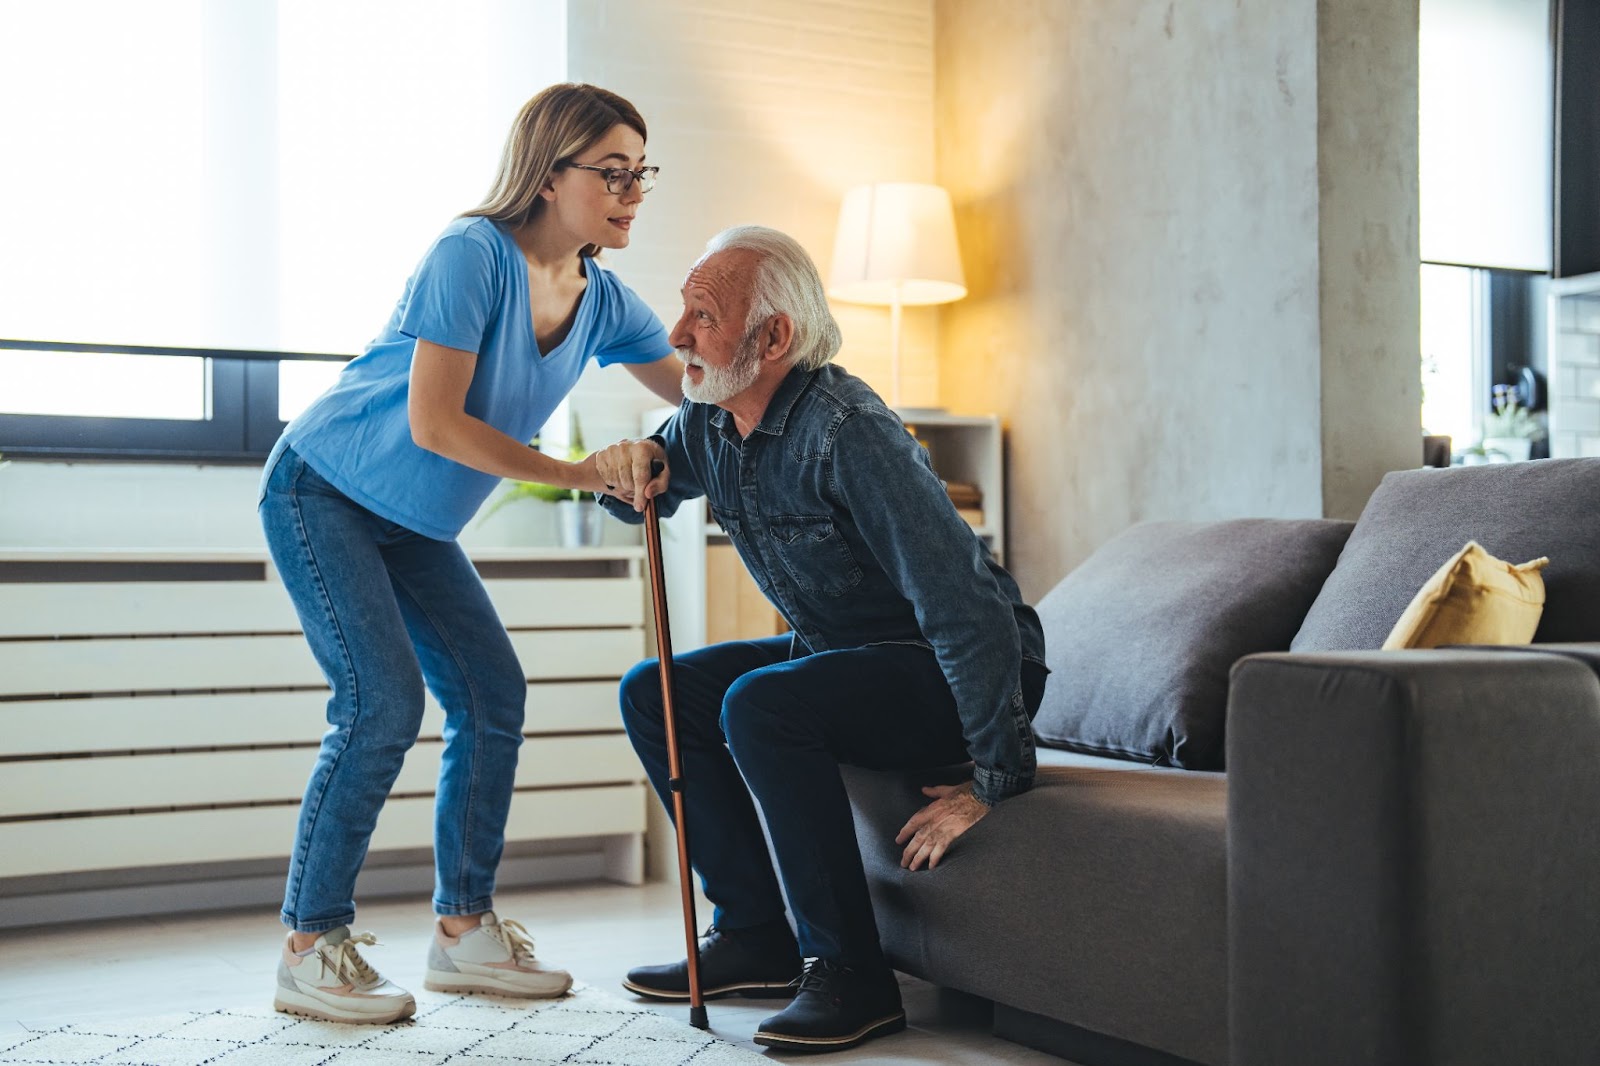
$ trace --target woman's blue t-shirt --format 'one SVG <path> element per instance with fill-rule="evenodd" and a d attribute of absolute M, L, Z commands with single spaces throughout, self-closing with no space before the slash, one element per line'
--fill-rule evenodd
<path fill-rule="evenodd" d="M 333 386 L 288 425 L 266 468 L 268 473 L 284 445 L 292 446 L 310 466 L 351 499 L 384 518 L 435 539 L 454 540 L 500 479 L 419 447 L 412 440 L 407 407 L 410 367 L 417 338 L 478 354 L 465 411 L 519 441 L 530 440 L 576 383 L 590 357 L 603 364 L 652 362 L 672 353 L 664 326 L 631 289 L 591 259 L 582 260 L 587 279 L 570 331 L 562 342 L 541 358 L 533 333 L 526 260 L 508 233 L 486 218 L 458 218 L 436 240 L 410 278 L 388 324 L 360 356 L 348 363 Z"/>

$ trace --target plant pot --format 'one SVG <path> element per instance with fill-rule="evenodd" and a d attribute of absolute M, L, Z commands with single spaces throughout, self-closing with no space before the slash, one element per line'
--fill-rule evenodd
<path fill-rule="evenodd" d="M 1524 461 L 1530 459 L 1532 439 L 1523 437 L 1485 437 L 1482 444 L 1486 453 L 1497 453 L 1504 457 L 1506 461 Z"/>
<path fill-rule="evenodd" d="M 561 546 L 565 548 L 597 547 L 602 543 L 604 531 L 605 511 L 592 499 L 566 500 L 557 502 Z"/>

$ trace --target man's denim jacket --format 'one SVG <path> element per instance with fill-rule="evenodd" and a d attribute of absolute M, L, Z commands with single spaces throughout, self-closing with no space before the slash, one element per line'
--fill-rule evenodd
<path fill-rule="evenodd" d="M 1029 789 L 1037 768 L 1031 726 L 1018 680 L 1022 658 L 1044 663 L 1043 635 L 1038 616 L 1022 600 L 1016 584 L 953 506 L 924 451 L 875 392 L 847 371 L 830 365 L 814 371 L 791 370 L 749 438 L 740 438 L 731 415 L 720 407 L 686 401 L 656 434 L 667 453 L 671 488 L 656 501 L 660 515 L 671 515 L 683 500 L 703 495 L 761 590 L 793 628 L 799 654 L 901 641 L 932 648 L 953 692 L 975 769 L 975 794 L 988 804 Z M 625 521 L 641 521 L 631 505 L 602 496 L 606 508 Z"/>

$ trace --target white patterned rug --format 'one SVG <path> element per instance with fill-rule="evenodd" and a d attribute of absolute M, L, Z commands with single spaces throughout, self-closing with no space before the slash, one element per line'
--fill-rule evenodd
<path fill-rule="evenodd" d="M 581 985 L 572 994 L 559 1000 L 527 1001 L 418 992 L 415 1018 L 389 1026 L 335 1024 L 298 1018 L 270 1011 L 220 1010 L 69 1025 L 37 1033 L 0 1035 L 0 1064 L 158 1066 L 430 1066 L 555 1066 L 739 1066 L 772 1061 L 687 1025 Z"/>

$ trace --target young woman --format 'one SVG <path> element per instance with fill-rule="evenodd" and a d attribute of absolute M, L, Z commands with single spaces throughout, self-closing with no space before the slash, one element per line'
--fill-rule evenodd
<path fill-rule="evenodd" d="M 303 800 L 281 914 L 291 932 L 282 951 L 275 1005 L 281 1011 L 335 1021 L 390 1022 L 414 1013 L 414 997 L 379 975 L 358 952 L 372 934 L 351 935 L 354 885 L 381 807 L 420 728 L 426 683 L 444 710 L 444 751 L 436 801 L 434 910 L 439 915 L 424 980 L 429 989 L 535 997 L 562 995 L 570 975 L 539 964 L 523 926 L 496 916 L 491 904 L 524 719 L 525 674 L 479 578 L 454 538 L 503 476 L 600 491 L 592 459 L 569 465 L 525 446 L 576 382 L 587 360 L 622 364 L 662 399 L 677 404 L 682 370 L 661 324 L 632 291 L 593 261 L 600 249 L 621 249 L 658 168 L 644 165 L 646 125 L 632 104 L 593 85 L 563 84 L 543 90 L 522 108 L 508 139 L 493 188 L 485 202 L 452 222 L 422 257 L 385 328 L 327 392 L 288 425 L 265 465 L 259 509 L 271 553 L 332 691 L 326 733 Z"/>

